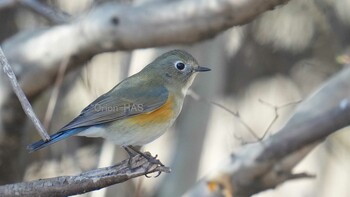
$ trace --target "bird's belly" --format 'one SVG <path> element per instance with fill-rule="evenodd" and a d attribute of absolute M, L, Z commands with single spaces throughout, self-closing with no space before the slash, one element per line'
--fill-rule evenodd
<path fill-rule="evenodd" d="M 105 138 L 106 138 L 114 143 L 118 145 L 124 146 L 129 145 L 143 145 L 148 143 L 156 139 L 166 132 L 167 129 L 172 125 L 173 121 L 166 122 L 162 123 L 158 123 L 145 125 L 128 125 L 123 124 L 123 121 L 121 121 L 107 129 L 107 130 Z"/>
<path fill-rule="evenodd" d="M 145 125 L 139 126 L 141 125 L 129 125 L 125 124 L 123 120 L 122 121 L 118 121 L 108 125 L 104 125 L 91 127 L 77 134 L 78 136 L 95 137 L 101 137 L 113 142 L 114 144 L 122 146 L 133 145 L 143 145 L 153 141 L 165 133 L 168 128 L 172 125 L 173 121 L 168 122 Z"/>

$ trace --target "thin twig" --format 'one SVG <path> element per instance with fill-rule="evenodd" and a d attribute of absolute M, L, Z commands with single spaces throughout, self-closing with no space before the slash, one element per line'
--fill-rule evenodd
<path fill-rule="evenodd" d="M 1 47 L 0 48 L 0 62 L 6 75 L 7 75 L 11 83 L 12 87 L 20 102 L 24 111 L 29 118 L 31 119 L 34 124 L 34 125 L 41 136 L 43 140 L 47 141 L 51 138 L 50 137 L 41 123 L 34 112 L 32 107 L 25 95 L 19 84 L 13 71 L 7 60 L 5 55 Z"/>
<path fill-rule="evenodd" d="M 67 68 L 70 58 L 68 57 L 69 58 L 65 58 L 61 63 L 56 80 L 53 88 L 49 102 L 47 108 L 44 119 L 43 123 L 45 128 L 48 129 L 49 129 L 51 121 L 53 114 L 57 101 L 58 96 L 60 91 L 61 86 L 63 82 L 65 72 Z"/>
<path fill-rule="evenodd" d="M 291 174 L 288 176 L 288 180 L 300 179 L 303 178 L 301 179 L 308 178 L 316 178 L 316 175 L 315 174 L 311 174 L 304 172 L 301 173 Z"/>
<path fill-rule="evenodd" d="M 267 106 L 272 108 L 274 110 L 275 114 L 275 115 L 273 119 L 268 126 L 264 133 L 260 138 L 260 140 L 264 139 L 266 135 L 270 130 L 271 128 L 275 123 L 279 117 L 279 110 L 286 107 L 300 103 L 302 100 L 292 102 L 288 103 L 278 106 L 272 104 L 268 102 L 261 99 L 259 99 L 259 102 Z"/>
<path fill-rule="evenodd" d="M 252 128 L 250 128 L 248 124 L 243 121 L 240 116 L 239 112 L 235 112 L 229 109 L 221 104 L 215 102 L 204 98 L 199 95 L 192 90 L 191 89 L 188 91 L 188 95 L 190 95 L 193 99 L 198 100 L 204 101 L 209 103 L 222 109 L 229 113 L 239 120 L 239 121 L 249 132 L 254 138 L 260 141 L 261 141 L 258 135 L 254 132 Z"/>

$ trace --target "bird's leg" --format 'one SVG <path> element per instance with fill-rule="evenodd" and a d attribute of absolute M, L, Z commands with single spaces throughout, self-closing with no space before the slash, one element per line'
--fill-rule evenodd
<path fill-rule="evenodd" d="M 130 145 L 130 146 L 127 147 L 129 148 L 135 152 L 136 153 L 142 156 L 147 159 L 150 163 L 155 164 L 157 164 L 161 166 L 165 166 L 157 159 L 156 159 L 158 155 L 157 155 L 153 157 L 152 155 L 144 153 L 138 150 L 134 147 Z"/>
<path fill-rule="evenodd" d="M 146 175 L 144 175 L 148 178 L 150 178 L 147 174 L 147 173 L 151 166 L 155 164 L 156 165 L 165 166 L 157 158 L 158 155 L 154 156 L 154 157 L 150 154 L 146 154 L 138 150 L 134 147 L 130 145 L 126 147 L 123 148 L 129 153 L 130 158 L 135 155 L 130 155 L 134 153 L 131 152 L 131 150 L 138 154 L 147 159 L 147 161 L 151 164 L 147 167 L 146 171 Z M 158 172 L 158 174 L 154 177 L 158 177 L 161 173 L 162 172 Z M 131 158 L 129 161 L 129 167 L 131 163 L 131 161 L 130 163 Z"/>
<path fill-rule="evenodd" d="M 132 165 L 131 161 L 132 163 L 132 158 L 137 155 L 137 151 L 136 154 L 133 152 L 132 153 L 133 149 L 129 150 L 131 149 L 127 146 L 123 146 L 123 147 L 128 154 L 129 155 L 128 166 L 131 170 L 132 168 L 133 170 Z"/>

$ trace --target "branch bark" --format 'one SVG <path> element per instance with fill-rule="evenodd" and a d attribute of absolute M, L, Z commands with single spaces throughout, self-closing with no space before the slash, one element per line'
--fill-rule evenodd
<path fill-rule="evenodd" d="M 166 167 L 152 164 L 147 161 L 147 159 L 139 155 L 135 155 L 132 159 L 131 165 L 132 169 L 129 168 L 128 163 L 128 159 L 123 161 L 120 163 L 110 167 L 97 169 L 82 173 L 76 176 L 64 176 L 46 179 L 37 180 L 29 182 L 25 182 L 0 186 L 0 196 L 5 197 L 22 196 L 20 197 L 41 196 L 67 196 L 85 193 L 91 191 L 96 190 L 115 184 L 127 181 L 129 179 L 145 175 L 149 173 L 158 172 L 164 172 L 169 173 L 170 169 Z"/>
<path fill-rule="evenodd" d="M 297 109 L 291 118 L 279 132 L 262 142 L 242 147 L 237 153 L 230 156 L 225 163 L 221 164 L 214 173 L 205 178 L 189 191 L 184 196 L 211 196 L 220 195 L 240 197 L 250 196 L 264 190 L 272 188 L 288 180 L 303 177 L 298 174 L 294 176 L 291 172 L 294 166 L 300 162 L 315 146 L 321 142 L 328 136 L 338 130 L 350 124 L 350 67 L 347 67 L 329 80 L 317 91 L 310 97 L 299 105 Z"/>
<path fill-rule="evenodd" d="M 17 96 L 21 104 L 24 111 L 33 123 L 35 127 L 44 141 L 46 141 L 50 139 L 50 137 L 43 126 L 34 112 L 33 108 L 32 107 L 24 93 L 20 86 L 14 73 L 5 56 L 1 47 L 0 48 L 0 64 L 2 67 L 4 72 L 10 80 L 12 87 L 13 90 Z"/>
<path fill-rule="evenodd" d="M 31 69 L 23 69 L 21 73 L 15 73 L 21 77 L 21 84 L 26 94 L 30 97 L 40 92 L 52 83 L 58 70 L 59 64 L 65 57 L 73 57 L 69 65 L 76 66 L 86 61 L 96 54 L 108 51 L 123 50 L 179 44 L 189 44 L 211 38 L 233 26 L 246 24 L 262 13 L 284 3 L 289 0 L 248 0 L 244 1 L 226 0 L 214 0 L 210 2 L 203 0 L 181 0 L 152 3 L 148 3 L 138 6 L 126 5 L 110 2 L 95 8 L 85 15 L 70 23 L 46 29 L 41 29 L 34 32 L 22 33 L 4 42 L 4 50 L 10 62 L 24 67 L 31 66 Z M 36 82 L 39 77 L 40 83 Z"/>

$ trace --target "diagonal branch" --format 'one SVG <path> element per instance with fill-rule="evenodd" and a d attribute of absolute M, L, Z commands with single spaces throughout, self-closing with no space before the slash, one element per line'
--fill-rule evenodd
<path fill-rule="evenodd" d="M 163 166 L 153 165 L 148 162 L 147 159 L 137 154 L 131 161 L 132 170 L 128 167 L 128 159 L 116 165 L 109 167 L 97 169 L 82 173 L 76 176 L 64 176 L 46 179 L 42 179 L 29 182 L 25 182 L 0 186 L 0 196 L 5 197 L 20 196 L 24 197 L 37 196 L 67 196 L 85 193 L 129 180 L 129 179 L 145 175 L 149 173 L 158 172 L 164 172 L 169 173 L 170 169 Z"/>
<path fill-rule="evenodd" d="M 50 137 L 43 126 L 34 112 L 33 108 L 32 107 L 24 93 L 20 86 L 14 73 L 5 56 L 0 46 L 0 65 L 2 66 L 3 70 L 9 79 L 11 83 L 13 90 L 17 96 L 21 104 L 23 109 L 27 116 L 31 119 L 34 124 L 35 127 L 41 136 L 44 141 L 46 141 L 50 139 Z"/>
<path fill-rule="evenodd" d="M 291 118 L 277 133 L 263 141 L 263 144 L 258 143 L 245 146 L 227 159 L 226 163 L 221 164 L 214 173 L 205 178 L 184 195 L 187 197 L 194 196 L 213 196 L 213 194 L 240 197 L 250 196 L 264 190 L 272 188 L 292 178 L 306 177 L 290 173 L 295 165 L 299 163 L 315 146 L 321 142 L 328 136 L 342 128 L 350 125 L 350 67 L 347 67 L 329 80 L 317 91 L 311 96 L 300 104 Z"/>

